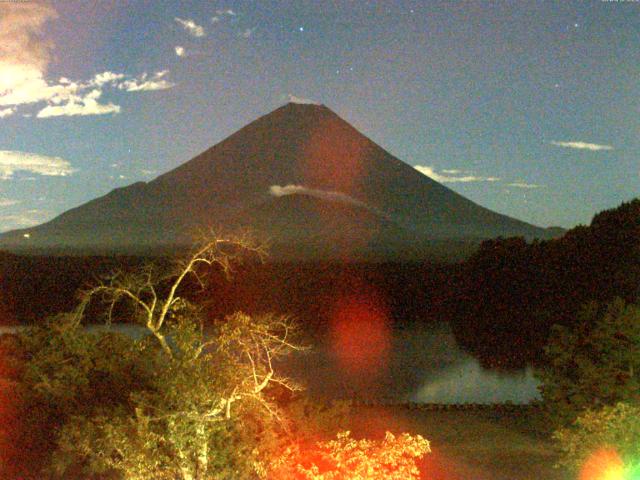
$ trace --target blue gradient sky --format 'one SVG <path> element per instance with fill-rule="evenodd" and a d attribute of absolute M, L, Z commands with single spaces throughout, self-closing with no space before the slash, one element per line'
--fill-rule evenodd
<path fill-rule="evenodd" d="M 392 154 L 483 206 L 542 226 L 587 224 L 595 212 L 640 195 L 640 2 L 434 2 L 294 1 L 226 2 L 204 1 L 65 1 L 55 2 L 0 2 L 0 231 L 40 223 L 116 187 L 150 179 L 181 164 L 249 122 L 285 103 L 290 94 L 324 103 Z"/>

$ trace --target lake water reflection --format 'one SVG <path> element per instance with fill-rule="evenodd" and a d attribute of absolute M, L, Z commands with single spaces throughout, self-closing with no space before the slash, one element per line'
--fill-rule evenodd
<path fill-rule="evenodd" d="M 312 397 L 327 399 L 353 399 L 377 401 L 409 401 L 429 403 L 497 403 L 501 402 L 526 403 L 539 398 L 538 385 L 531 368 L 515 372 L 500 372 L 483 369 L 475 358 L 459 348 L 448 325 L 444 323 L 427 326 L 417 325 L 391 329 L 391 338 L 388 354 L 366 372 L 348 371 L 341 367 L 340 356 L 328 339 L 321 341 L 307 353 L 289 358 L 281 367 L 287 374 L 303 383 Z M 128 325 L 119 325 L 111 327 L 132 335 L 141 333 L 139 327 Z M 0 327 L 0 334 L 16 331 L 16 327 Z M 94 330 L 105 326 L 89 326 Z"/>
<path fill-rule="evenodd" d="M 377 367 L 360 375 L 340 369 L 338 356 L 328 341 L 322 343 L 304 356 L 295 358 L 288 362 L 287 369 L 291 375 L 306 382 L 308 391 L 314 396 L 327 398 L 358 398 L 363 400 L 410 401 L 425 403 L 498 403 L 502 402 L 527 403 L 540 398 L 532 368 L 513 372 L 501 372 L 483 369 L 476 359 L 458 347 L 453 334 L 446 323 L 426 326 L 416 325 L 392 330 L 391 348 L 385 361 L 381 361 Z"/>

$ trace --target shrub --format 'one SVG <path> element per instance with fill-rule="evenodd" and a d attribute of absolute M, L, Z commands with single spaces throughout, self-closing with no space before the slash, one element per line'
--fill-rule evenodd
<path fill-rule="evenodd" d="M 616 468 L 621 475 L 614 478 L 622 478 L 626 479 L 639 478 L 634 474 L 640 474 L 640 406 L 621 402 L 613 406 L 606 406 L 598 410 L 587 410 L 578 417 L 571 426 L 560 429 L 553 436 L 558 441 L 561 451 L 561 457 L 560 464 L 567 467 L 571 470 L 584 472 L 582 478 L 609 478 L 604 476 L 607 469 L 613 472 Z M 590 476 L 586 475 L 586 470 L 590 470 Z M 603 477 L 596 476 L 599 472 Z"/>
<path fill-rule="evenodd" d="M 388 432 L 382 440 L 352 439 L 349 431 L 337 433 L 336 439 L 318 442 L 310 447 L 298 446 L 288 448 L 274 466 L 270 478 L 292 480 L 356 480 L 377 479 L 396 480 L 417 479 L 421 477 L 417 463 L 430 449 L 429 442 L 419 435 L 412 435 L 405 433 L 397 437 Z"/>

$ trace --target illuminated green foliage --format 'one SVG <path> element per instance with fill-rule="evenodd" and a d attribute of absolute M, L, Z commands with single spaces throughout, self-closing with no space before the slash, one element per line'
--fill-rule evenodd
<path fill-rule="evenodd" d="M 79 307 L 73 314 L 57 316 L 42 327 L 32 328 L 20 335 L 26 358 L 21 380 L 36 407 L 32 412 L 42 419 L 40 427 L 52 430 L 49 460 L 44 462 L 44 470 L 58 478 L 171 479 L 193 480 L 249 478 L 267 454 L 269 444 L 264 433 L 284 431 L 279 407 L 272 397 L 273 389 L 297 390 L 296 384 L 276 371 L 275 364 L 284 356 L 300 348 L 295 342 L 295 327 L 288 317 L 272 315 L 250 316 L 239 312 L 213 324 L 205 334 L 201 310 L 179 295 L 182 282 L 190 276 L 203 285 L 203 267 L 217 266 L 227 271 L 233 258 L 242 250 L 258 251 L 242 241 L 213 240 L 200 245 L 193 255 L 177 263 L 173 270 L 158 275 L 150 267 L 125 275 L 120 272 L 82 293 Z M 138 326 L 136 331 L 125 334 L 112 329 L 93 331 L 82 326 L 83 317 L 92 307 L 105 313 L 108 325 L 115 311 L 126 311 Z"/>
<path fill-rule="evenodd" d="M 594 303 L 586 306 L 580 313 L 573 329 L 555 326 L 546 350 L 548 365 L 540 374 L 542 385 L 541 391 L 549 415 L 556 429 L 554 436 L 561 452 L 560 464 L 577 472 L 585 469 L 610 468 L 601 463 L 611 463 L 610 467 L 623 471 L 628 476 L 633 469 L 638 467 L 640 459 L 640 386 L 638 375 L 640 368 L 640 307 L 617 299 L 602 308 Z M 580 478 L 600 478 L 593 472 Z"/>
<path fill-rule="evenodd" d="M 46 431 L 46 444 L 29 478 L 47 478 L 95 480 L 188 480 L 265 479 L 418 478 L 415 460 L 428 451 L 428 443 L 421 437 L 387 435 L 383 441 L 355 440 L 342 433 L 333 441 L 315 443 L 313 453 L 320 463 L 311 463 L 300 457 L 302 444 L 309 445 L 335 431 L 346 413 L 344 404 L 326 407 L 290 398 L 299 387 L 278 371 L 277 365 L 286 355 L 301 349 L 296 339 L 296 326 L 288 317 L 269 314 L 250 316 L 241 311 L 206 326 L 201 308 L 180 296 L 180 284 L 189 277 L 204 285 L 203 267 L 219 266 L 226 272 L 238 249 L 248 248 L 243 242 L 223 246 L 216 239 L 198 248 L 192 256 L 177 263 L 175 269 L 159 276 L 150 266 L 129 274 L 118 273 L 80 294 L 80 305 L 74 313 L 57 316 L 42 326 L 30 328 L 17 336 L 24 360 L 17 381 L 28 400 L 23 415 L 36 420 L 30 434 Z M 125 333 L 111 324 L 112 318 L 125 312 L 136 328 Z M 107 321 L 104 329 L 88 329 L 82 324 L 92 311 L 92 320 L 103 314 Z M 9 438 L 5 430 L 0 441 Z M 8 458 L 0 451 L 0 461 Z"/>
<path fill-rule="evenodd" d="M 568 425 L 586 409 L 597 409 L 623 401 L 640 401 L 640 385 L 638 375 L 640 371 L 640 307 L 617 299 L 602 309 L 596 304 L 587 305 L 580 313 L 574 328 L 555 326 L 546 349 L 548 365 L 538 373 L 542 383 L 541 392 L 548 411 L 556 425 Z"/>
<path fill-rule="evenodd" d="M 31 355 L 24 378 L 49 418 L 57 418 L 57 432 L 50 470 L 58 478 L 71 478 L 74 474 L 86 479 L 96 475 L 127 479 L 199 479 L 248 478 L 267 451 L 259 441 L 261 431 L 282 429 L 278 422 L 280 407 L 271 399 L 267 388 L 275 384 L 295 388 L 289 380 L 276 374 L 270 363 L 296 347 L 289 343 L 292 325 L 286 318 L 271 316 L 251 317 L 238 313 L 217 324 L 210 335 L 205 336 L 190 312 L 188 316 L 176 315 L 167 320 L 164 332 L 173 353 L 169 357 L 153 336 L 147 335 L 138 338 L 118 332 L 89 332 L 70 317 L 59 317 L 48 326 L 30 331 L 28 350 Z"/>
<path fill-rule="evenodd" d="M 553 436 L 559 443 L 562 454 L 560 463 L 574 471 L 580 471 L 589 460 L 591 456 L 604 449 L 610 449 L 615 452 L 622 462 L 623 469 L 627 474 L 640 473 L 640 406 L 626 403 L 619 403 L 613 406 L 605 406 L 598 410 L 587 410 L 579 416 L 571 426 L 558 430 Z M 627 476 L 622 478 L 631 480 L 636 477 Z"/>

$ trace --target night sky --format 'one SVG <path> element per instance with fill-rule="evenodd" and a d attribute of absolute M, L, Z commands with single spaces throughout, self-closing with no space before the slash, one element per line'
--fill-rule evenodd
<path fill-rule="evenodd" d="M 57 2 L 0 2 L 0 231 L 37 224 L 118 187 L 142 180 L 146 181 L 181 164 L 253 120 L 286 103 L 291 95 L 325 104 L 393 155 L 483 206 L 541 226 L 587 224 L 595 213 L 640 195 L 640 1 L 533 2 L 287 1 L 224 2 L 204 1 L 63 1 Z"/>

